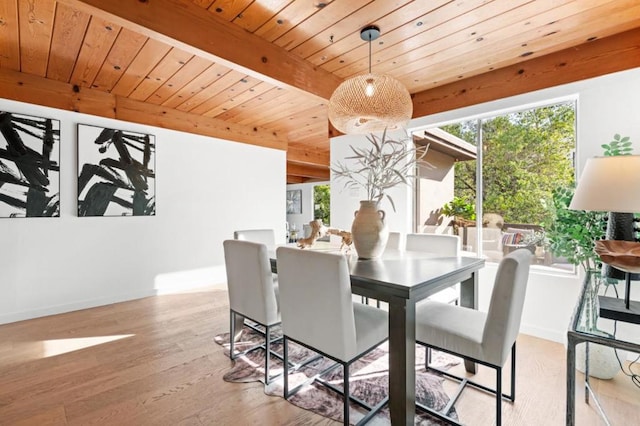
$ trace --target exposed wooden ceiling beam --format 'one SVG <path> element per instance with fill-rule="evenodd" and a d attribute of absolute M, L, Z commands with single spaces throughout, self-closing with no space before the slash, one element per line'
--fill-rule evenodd
<path fill-rule="evenodd" d="M 325 100 L 329 99 L 333 91 L 340 83 L 341 79 L 296 55 L 204 10 L 191 1 L 185 0 L 58 0 L 58 2 L 89 11 L 96 16 L 111 20 L 123 26 L 191 53 L 199 55 L 275 85 L 293 88 Z"/>
<path fill-rule="evenodd" d="M 301 176 L 295 176 L 288 175 L 287 174 L 286 179 L 287 184 L 304 183 L 307 182 L 308 179 Z"/>
<path fill-rule="evenodd" d="M 287 162 L 287 170 L 286 174 L 289 176 L 300 176 L 306 178 L 316 179 L 323 180 L 329 180 L 330 176 L 330 172 L 328 167 L 323 167 L 313 166 Z"/>
<path fill-rule="evenodd" d="M 287 150 L 287 161 L 290 162 L 328 166 L 330 161 L 330 156 L 328 151 L 322 151 L 307 147 L 292 146 L 290 145 Z"/>
<path fill-rule="evenodd" d="M 640 67 L 640 29 L 634 29 L 623 33 L 590 42 L 493 71 L 472 77 L 453 83 L 433 88 L 413 95 L 413 117 L 419 117 L 516 95 L 633 68 Z"/>
<path fill-rule="evenodd" d="M 160 106 L 129 99 L 93 89 L 83 88 L 70 84 L 9 70 L 0 70 L 0 97 L 50 107 L 160 127 L 256 145 L 285 150 L 287 146 L 286 136 L 280 136 L 275 132 L 252 126 L 243 126 L 212 118 L 204 117 Z"/>

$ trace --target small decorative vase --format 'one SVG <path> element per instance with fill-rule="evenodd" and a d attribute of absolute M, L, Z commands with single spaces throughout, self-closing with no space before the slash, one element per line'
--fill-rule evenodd
<path fill-rule="evenodd" d="M 379 257 L 383 252 L 388 240 L 388 230 L 385 221 L 385 212 L 379 209 L 378 201 L 360 201 L 360 209 L 355 212 L 355 216 L 351 230 L 353 242 L 356 251 L 360 259 L 374 259 Z"/>

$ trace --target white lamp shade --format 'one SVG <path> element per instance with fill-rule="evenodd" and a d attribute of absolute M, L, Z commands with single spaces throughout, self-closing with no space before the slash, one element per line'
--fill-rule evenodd
<path fill-rule="evenodd" d="M 640 213 L 640 156 L 634 155 L 632 156 L 618 156 L 596 157 L 588 159 L 582 172 L 569 208 L 576 210 L 582 210 L 627 213 Z"/>
<path fill-rule="evenodd" d="M 397 128 L 405 124 L 411 119 L 413 108 L 411 97 L 405 86 L 393 77 L 368 73 L 351 78 L 341 83 L 331 96 L 328 109 L 329 120 L 336 129 L 346 134 L 364 134 Z"/>

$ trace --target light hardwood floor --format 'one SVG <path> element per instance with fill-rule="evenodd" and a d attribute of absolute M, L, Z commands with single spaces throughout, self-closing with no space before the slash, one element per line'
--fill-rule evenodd
<path fill-rule="evenodd" d="M 296 407 L 281 398 L 264 395 L 261 383 L 240 384 L 223 382 L 222 376 L 232 363 L 213 340 L 214 335 L 228 330 L 228 304 L 226 291 L 208 290 L 198 292 L 160 296 L 0 326 L 0 425 L 87 425 L 98 424 L 121 425 L 327 425 L 336 423 Z M 521 334 L 518 343 L 518 390 L 516 403 L 504 405 L 505 425 L 564 425 L 565 353 L 562 345 Z M 640 391 L 626 378 L 620 376 L 611 381 L 599 381 L 596 385 L 614 425 L 635 424 L 640 413 Z M 472 390 L 466 390 L 458 404 L 460 418 L 469 425 L 493 424 L 493 403 L 491 397 Z M 577 425 L 602 425 L 593 408 L 583 403 L 582 389 L 579 385 Z M 491 382 L 490 372 L 481 370 L 478 376 Z"/>

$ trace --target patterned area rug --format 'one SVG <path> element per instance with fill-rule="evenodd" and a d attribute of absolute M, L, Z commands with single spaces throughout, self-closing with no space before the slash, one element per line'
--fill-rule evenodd
<path fill-rule="evenodd" d="M 385 343 L 350 366 L 350 388 L 351 394 L 373 406 L 382 400 L 388 393 L 388 350 Z M 301 389 L 288 401 L 300 407 L 340 422 L 343 421 L 343 403 L 340 395 L 318 383 L 313 383 Z M 416 354 L 416 365 L 421 366 L 416 369 L 416 400 L 427 406 L 440 410 L 445 407 L 449 399 L 443 388 L 443 377 L 424 370 L 425 348 L 418 346 Z M 243 382 L 264 381 L 264 350 L 257 349 L 232 361 L 232 368 L 222 377 L 229 382 Z M 329 360 L 322 358 L 289 375 L 289 385 L 291 389 L 334 363 Z M 265 387 L 265 394 L 283 397 L 282 362 L 277 358 L 272 356 L 270 365 L 271 383 Z M 235 350 L 239 352 L 263 342 L 263 338 L 251 329 L 245 327 L 240 341 L 236 343 Z M 289 347 L 290 361 L 296 363 L 305 360 L 314 355 L 312 351 L 290 342 Z M 434 351 L 432 364 L 442 369 L 447 369 L 459 363 L 459 359 Z M 323 376 L 324 380 L 340 388 L 342 387 L 342 366 L 337 368 Z M 388 406 L 377 414 L 368 424 L 375 425 L 390 425 Z M 415 424 L 423 426 L 445 424 L 424 413 L 416 414 Z M 352 402 L 350 409 L 350 421 L 355 424 L 367 412 Z M 229 354 L 229 333 L 224 333 L 215 337 L 216 343 L 223 345 L 225 354 Z M 272 351 L 282 354 L 282 341 L 272 344 Z M 272 339 L 280 335 L 279 330 L 274 330 Z M 454 408 L 449 416 L 458 419 Z"/>

